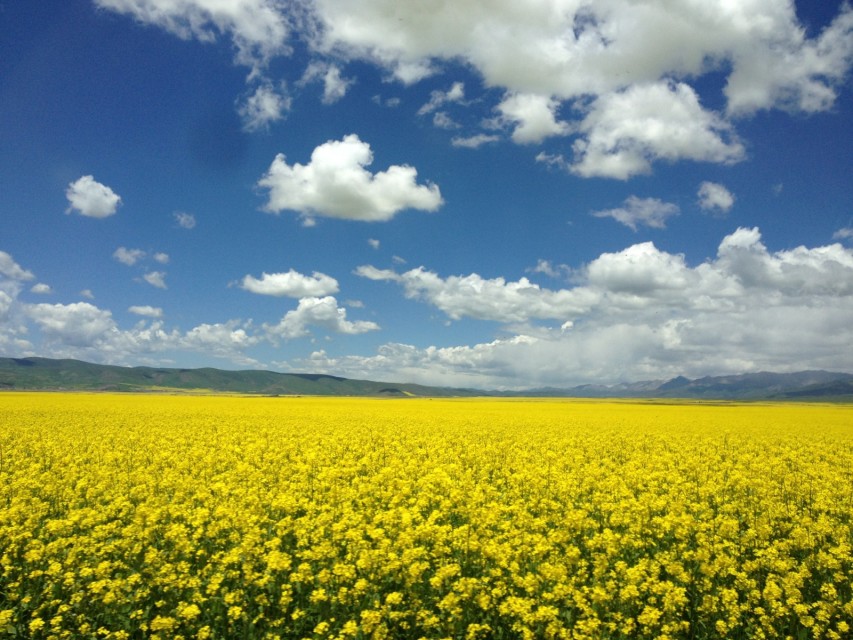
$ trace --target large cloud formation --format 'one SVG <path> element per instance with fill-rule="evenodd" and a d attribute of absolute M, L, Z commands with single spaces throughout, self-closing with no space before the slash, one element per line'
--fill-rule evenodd
<path fill-rule="evenodd" d="M 410 345 L 386 345 L 376 356 L 333 358 L 319 351 L 313 359 L 293 364 L 333 370 L 345 375 L 358 369 L 375 377 L 484 386 L 566 385 L 597 381 L 603 382 L 767 369 L 780 371 L 813 368 L 849 370 L 853 365 L 846 345 L 853 341 L 853 251 L 839 244 L 772 252 L 763 244 L 758 228 L 741 228 L 721 240 L 716 258 L 695 266 L 688 265 L 683 255 L 666 253 L 647 241 L 613 253 L 605 253 L 574 272 L 575 287 L 554 290 L 543 288 L 524 278 L 514 282 L 502 278 L 486 279 L 476 274 L 442 277 L 421 267 L 401 273 L 365 265 L 356 274 L 373 280 L 399 283 L 406 297 L 428 303 L 454 320 L 474 318 L 503 324 L 510 337 L 472 346 L 418 348 Z"/>
<path fill-rule="evenodd" d="M 809 33 L 797 18 L 795 4 L 789 0 L 700 1 L 542 0 L 520 3 L 509 0 L 433 0 L 426 2 L 399 2 L 395 0 L 308 0 L 299 3 L 276 0 L 240 0 L 229 3 L 211 0 L 95 0 L 103 8 L 130 15 L 183 37 L 209 41 L 225 35 L 233 41 L 237 62 L 253 69 L 250 78 L 264 73 L 270 58 L 291 53 L 291 38 L 302 38 L 312 56 L 305 77 L 322 68 L 338 73 L 327 79 L 323 100 L 330 103 L 345 93 L 340 66 L 355 60 L 371 63 L 406 85 L 462 64 L 478 73 L 486 87 L 504 90 L 491 125 L 510 129 L 512 141 L 532 145 L 552 136 L 571 136 L 571 157 L 553 156 L 575 175 L 623 179 L 650 171 L 653 162 L 685 160 L 725 164 L 740 161 L 746 152 L 733 127 L 733 119 L 771 108 L 808 114 L 831 109 L 853 62 L 853 8 L 845 2 L 833 20 L 819 33 Z M 283 107 L 259 88 L 253 103 L 240 108 L 250 114 L 247 126 L 275 121 Z M 721 112 L 707 109 L 697 91 L 700 78 L 712 73 L 724 75 Z M 466 132 L 453 138 L 455 145 L 473 147 L 496 138 L 493 130 Z M 447 127 L 451 119 L 437 112 L 436 125 Z M 557 120 L 558 111 L 574 119 Z"/>

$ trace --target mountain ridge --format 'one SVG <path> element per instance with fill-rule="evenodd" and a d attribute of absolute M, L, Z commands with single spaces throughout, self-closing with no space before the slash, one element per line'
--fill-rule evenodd
<path fill-rule="evenodd" d="M 587 384 L 564 388 L 551 387 L 521 391 L 499 391 L 353 379 L 327 374 L 303 373 L 285 373 L 253 369 L 234 371 L 209 367 L 191 368 L 104 365 L 72 359 L 55 359 L 38 357 L 16 358 L 0 357 L 0 390 L 39 390 L 151 392 L 155 391 L 239 393 L 258 395 L 378 396 L 383 397 L 460 397 L 483 396 L 513 397 L 644 398 L 675 398 L 721 400 L 759 400 L 763 399 L 796 400 L 853 401 L 853 374 L 815 370 L 787 373 L 761 372 L 702 377 L 695 379 L 679 376 L 665 380 L 649 380 L 608 385 Z"/>

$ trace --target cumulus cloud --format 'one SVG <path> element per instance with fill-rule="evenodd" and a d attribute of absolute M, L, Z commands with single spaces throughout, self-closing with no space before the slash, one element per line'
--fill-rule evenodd
<path fill-rule="evenodd" d="M 48 285 L 44 283 L 38 283 L 33 285 L 30 290 L 32 293 L 44 295 L 53 293 L 52 288 Z"/>
<path fill-rule="evenodd" d="M 43 303 L 31 305 L 27 308 L 28 315 L 39 327 L 46 339 L 73 347 L 92 346 L 109 339 L 109 335 L 115 335 L 118 330 L 111 313 L 86 302 L 80 302 L 69 304 L 51 304 Z"/>
<path fill-rule="evenodd" d="M 533 319 L 560 319 L 580 312 L 587 308 L 591 301 L 584 291 L 555 291 L 544 289 L 524 278 L 514 282 L 501 278 L 485 279 L 477 274 L 462 276 L 453 276 L 443 279 L 435 273 L 421 267 L 399 274 L 391 270 L 377 269 L 369 264 L 356 268 L 356 274 L 367 279 L 397 282 L 403 286 L 406 297 L 426 301 L 440 309 L 452 319 L 457 320 L 466 317 L 503 322 L 515 322 Z"/>
<path fill-rule="evenodd" d="M 456 82 L 446 91 L 435 90 L 431 92 L 430 100 L 421 107 L 416 114 L 421 115 L 425 115 L 433 112 L 444 105 L 449 102 L 460 102 L 464 101 L 464 82 Z"/>
<path fill-rule="evenodd" d="M 295 211 L 309 219 L 317 216 L 366 221 L 387 221 L 406 208 L 434 211 L 443 204 L 438 185 L 420 185 L 416 182 L 417 170 L 411 166 L 393 165 L 386 170 L 373 174 L 364 168 L 373 163 L 373 154 L 369 145 L 361 141 L 357 135 L 351 134 L 338 141 L 329 141 L 314 149 L 309 164 L 288 164 L 283 154 L 277 155 L 268 171 L 257 184 L 267 190 L 269 199 L 264 209 L 275 214 L 285 210 Z"/>
<path fill-rule="evenodd" d="M 308 65 L 299 83 L 302 86 L 315 81 L 322 81 L 323 85 L 323 95 L 322 100 L 323 104 L 331 104 L 343 98 L 346 94 L 349 88 L 355 83 L 354 79 L 342 77 L 341 69 L 336 65 L 318 61 L 314 61 Z"/>
<path fill-rule="evenodd" d="M 498 122 L 513 128 L 512 139 L 528 145 L 556 135 L 575 135 L 573 154 L 551 154 L 578 176 L 624 178 L 650 172 L 655 162 L 698 161 L 725 164 L 741 160 L 745 152 L 732 126 L 732 120 L 767 108 L 809 113 L 831 109 L 853 65 L 853 8 L 843 2 L 834 19 L 820 33 L 809 34 L 796 15 L 796 4 L 788 0 L 673 2 L 669 0 L 573 2 L 553 0 L 526 4 L 461 0 L 457 2 L 403 3 L 386 0 L 310 0 L 288 3 L 275 0 L 242 0 L 230 3 L 213 0 L 96 0 L 100 7 L 131 15 L 143 23 L 156 25 L 179 36 L 209 42 L 224 35 L 235 45 L 237 62 L 252 67 L 252 78 L 259 77 L 272 57 L 290 54 L 289 35 L 302 38 L 311 59 L 302 82 L 323 79 L 323 102 L 331 103 L 343 96 L 353 80 L 342 77 L 339 65 L 355 61 L 371 63 L 406 85 L 459 65 L 478 73 L 486 90 L 499 89 Z M 282 97 L 263 84 L 243 107 L 249 128 L 263 126 L 283 113 Z M 486 98 L 466 98 L 462 83 L 456 82 L 448 90 L 436 91 L 420 109 L 421 116 L 433 112 L 436 126 L 455 129 L 456 121 L 439 108 L 447 103 L 475 104 Z M 708 74 L 723 75 L 725 105 L 718 114 L 702 107 L 696 91 Z M 496 138 L 482 134 L 455 137 L 453 145 L 474 148 Z"/>
<path fill-rule="evenodd" d="M 256 72 L 265 66 L 273 57 L 288 53 L 289 18 L 284 13 L 280 4 L 272 0 L 238 0 L 234 2 L 222 2 L 218 0 L 184 0 L 177 2 L 170 0 L 95 0 L 96 5 L 102 8 L 130 15 L 142 23 L 155 25 L 184 39 L 194 38 L 202 42 L 212 42 L 222 35 L 229 36 L 236 50 L 236 63 L 251 67 Z"/>
<path fill-rule="evenodd" d="M 284 93 L 283 89 L 277 89 L 268 80 L 256 87 L 255 91 L 238 105 L 238 112 L 243 122 L 244 131 L 250 132 L 268 129 L 271 124 L 283 119 L 291 107 L 292 101 L 290 97 Z"/>
<path fill-rule="evenodd" d="M 130 266 L 134 265 L 146 256 L 146 251 L 139 249 L 129 249 L 123 246 L 119 246 L 114 252 L 112 257 L 122 264 Z"/>
<path fill-rule="evenodd" d="M 332 295 L 323 297 L 308 297 L 300 299 L 296 309 L 287 312 L 277 325 L 265 326 L 270 335 L 287 339 L 301 338 L 310 335 L 309 326 L 318 326 L 332 333 L 347 334 L 360 334 L 380 329 L 379 325 L 370 321 L 349 321 L 346 317 L 346 309 L 339 307 L 336 299 Z"/>
<path fill-rule="evenodd" d="M 670 161 L 687 160 L 729 164 L 742 160 L 745 152 L 731 125 L 718 115 L 702 108 L 697 93 L 685 83 L 659 82 L 633 86 L 626 90 L 602 95 L 593 102 L 579 127 L 582 136 L 573 143 L 574 162 L 571 166 L 572 172 L 583 177 L 595 176 L 625 179 L 635 175 L 649 173 L 653 162 L 660 160 Z"/>
<path fill-rule="evenodd" d="M 76 210 L 81 215 L 96 218 L 104 218 L 115 214 L 122 199 L 111 188 L 94 180 L 93 175 L 86 175 L 67 185 L 66 196 L 69 202 L 69 206 L 66 210 L 66 214 Z"/>
<path fill-rule="evenodd" d="M 166 273 L 161 271 L 154 271 L 146 273 L 142 276 L 143 280 L 154 287 L 162 289 L 166 289 L 167 287 L 165 280 Z"/>
<path fill-rule="evenodd" d="M 792 3 L 782 0 L 745 2 L 673 3 L 661 0 L 640 3 L 612 0 L 589 3 L 543 2 L 523 5 L 466 1 L 432 4 L 426 11 L 420 4 L 389 4 L 388 0 L 362 0 L 355 6 L 346 0 L 317 0 L 313 5 L 315 20 L 311 43 L 317 51 L 373 61 L 407 83 L 437 71 L 433 61 L 458 59 L 478 70 L 487 86 L 565 99 L 604 94 L 669 77 L 695 77 L 724 68 L 728 71 L 727 95 L 731 109 L 740 112 L 786 104 L 805 110 L 828 107 L 835 97 L 835 86 L 842 81 L 851 64 L 851 9 L 845 4 L 832 24 L 816 38 L 806 38 Z"/>
<path fill-rule="evenodd" d="M 524 281 L 486 280 L 476 274 L 443 278 L 422 269 L 400 274 L 366 265 L 357 271 L 362 277 L 399 283 L 407 297 L 419 299 L 445 312 L 451 318 L 467 317 L 526 325 L 524 333 L 480 344 L 444 347 L 389 344 L 380 348 L 376 355 L 333 358 L 321 352 L 297 363 L 321 370 L 333 366 L 340 376 L 359 369 L 365 377 L 484 387 L 568 386 L 590 382 L 610 382 L 763 370 L 790 371 L 811 368 L 853 370 L 853 361 L 846 346 L 853 340 L 849 318 L 853 310 L 853 251 L 837 244 L 772 252 L 763 244 L 758 228 L 741 228 L 722 239 L 715 258 L 691 267 L 683 255 L 664 252 L 648 242 L 602 255 L 574 271 L 575 287 L 557 290 L 541 289 Z"/>
<path fill-rule="evenodd" d="M 630 196 L 625 201 L 622 207 L 597 211 L 591 214 L 596 217 L 610 217 L 636 231 L 640 225 L 660 229 L 665 228 L 667 219 L 679 214 L 678 205 L 667 203 L 655 198 L 640 198 L 636 196 Z"/>
<path fill-rule="evenodd" d="M 516 93 L 507 96 L 497 107 L 502 122 L 515 125 L 511 136 L 513 141 L 520 144 L 538 143 L 551 136 L 559 136 L 568 134 L 570 130 L 568 123 L 556 120 L 556 113 L 560 102 L 547 96 L 531 94 Z"/>
<path fill-rule="evenodd" d="M 726 214 L 731 209 L 735 202 L 735 198 L 731 192 L 723 185 L 716 183 L 706 181 L 701 183 L 698 192 L 698 201 L 700 208 L 706 211 L 722 214 Z"/>
<path fill-rule="evenodd" d="M 849 227 L 844 227 L 834 232 L 832 238 L 835 240 L 845 240 L 853 238 L 853 228 Z"/>
<path fill-rule="evenodd" d="M 193 229 L 196 225 L 196 219 L 194 215 L 186 212 L 178 211 L 173 214 L 176 221 L 179 227 L 186 229 Z"/>
<path fill-rule="evenodd" d="M 169 255 L 163 252 L 157 252 L 152 256 L 153 260 L 161 264 L 166 264 L 170 261 Z"/>
<path fill-rule="evenodd" d="M 284 296 L 296 298 L 319 297 L 338 292 L 339 288 L 337 280 L 323 273 L 315 272 L 310 276 L 306 276 L 292 269 L 287 272 L 269 274 L 264 272 L 260 280 L 250 275 L 245 275 L 240 286 L 244 289 L 257 294 L 275 296 Z"/>
<path fill-rule="evenodd" d="M 36 275 L 22 267 L 13 259 L 11 255 L 4 251 L 0 251 L 0 275 L 4 280 L 15 281 L 29 281 L 34 279 Z"/>
<path fill-rule="evenodd" d="M 128 312 L 137 315 L 152 318 L 161 318 L 163 315 L 163 310 L 160 308 L 147 305 L 133 305 L 128 308 Z"/>

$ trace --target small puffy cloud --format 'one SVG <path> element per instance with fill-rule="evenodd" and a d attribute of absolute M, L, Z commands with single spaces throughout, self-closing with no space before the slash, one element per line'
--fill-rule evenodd
<path fill-rule="evenodd" d="M 306 276 L 292 269 L 287 272 L 279 273 L 263 273 L 260 280 L 248 274 L 242 279 L 241 287 L 246 290 L 257 294 L 275 296 L 285 296 L 295 298 L 318 297 L 338 292 L 338 282 L 334 278 L 319 272 L 315 272 L 310 276 Z"/>
<path fill-rule="evenodd" d="M 196 219 L 194 215 L 186 212 L 178 211 L 173 214 L 176 221 L 179 227 L 186 229 L 193 229 L 196 225 Z"/>
<path fill-rule="evenodd" d="M 433 112 L 448 102 L 460 102 L 464 101 L 464 82 L 455 82 L 448 91 L 435 90 L 431 92 L 430 100 L 419 109 L 417 115 L 425 115 Z"/>
<path fill-rule="evenodd" d="M 109 187 L 94 180 L 93 175 L 86 175 L 69 184 L 66 190 L 66 196 L 69 202 L 69 206 L 66 210 L 66 214 L 76 210 L 81 215 L 96 218 L 104 218 L 115 214 L 122 199 Z"/>
<path fill-rule="evenodd" d="M 377 239 L 370 238 L 367 242 L 374 250 L 378 250 L 380 246 L 380 241 Z"/>
<path fill-rule="evenodd" d="M 125 265 L 132 266 L 138 262 L 146 256 L 146 251 L 139 249 L 129 249 L 123 246 L 119 246 L 113 253 L 113 258 Z"/>
<path fill-rule="evenodd" d="M 243 122 L 244 131 L 251 132 L 267 129 L 273 123 L 283 119 L 286 112 L 290 110 L 292 100 L 281 90 L 276 88 L 269 82 L 264 82 L 238 106 L 238 112 Z"/>
<path fill-rule="evenodd" d="M 847 240 L 853 238 L 853 227 L 846 227 L 837 230 L 832 236 L 833 240 Z"/>
<path fill-rule="evenodd" d="M 461 125 L 453 120 L 445 111 L 439 111 L 434 114 L 433 119 L 433 125 L 437 128 L 449 130 L 461 128 Z"/>
<path fill-rule="evenodd" d="M 161 252 L 157 252 L 152 256 L 153 260 L 161 264 L 167 264 L 170 259 L 168 254 Z"/>
<path fill-rule="evenodd" d="M 161 271 L 146 272 L 142 277 L 144 281 L 153 286 L 157 288 L 166 289 L 167 287 L 165 280 L 166 273 Z"/>
<path fill-rule="evenodd" d="M 181 347 L 213 354 L 218 356 L 232 359 L 243 350 L 260 343 L 261 338 L 246 331 L 249 325 L 243 324 L 235 320 L 230 322 L 212 324 L 204 323 L 195 327 L 187 332 L 178 342 Z"/>
<path fill-rule="evenodd" d="M 665 228 L 667 219 L 679 214 L 678 205 L 667 203 L 655 198 L 640 198 L 636 196 L 630 196 L 625 201 L 622 207 L 593 212 L 592 215 L 599 218 L 610 217 L 636 231 L 640 225 L 660 229 Z"/>
<path fill-rule="evenodd" d="M 685 160 L 730 164 L 742 160 L 745 152 L 732 127 L 717 114 L 703 109 L 694 90 L 685 83 L 659 82 L 633 86 L 624 91 L 605 94 L 594 100 L 579 127 L 582 136 L 573 145 L 575 160 L 570 169 L 582 178 L 595 176 L 625 179 L 635 175 L 649 173 L 653 162 L 660 160 L 670 161 Z"/>
<path fill-rule="evenodd" d="M 84 289 L 80 291 L 80 296 L 87 299 L 94 299 L 95 297 L 93 293 L 90 289 Z"/>
<path fill-rule="evenodd" d="M 559 102 L 552 98 L 540 95 L 518 93 L 506 96 L 497 107 L 502 122 L 516 125 L 511 136 L 513 141 L 520 144 L 538 143 L 550 136 L 560 136 L 568 134 L 570 130 L 568 123 L 556 120 L 556 112 L 559 106 Z"/>
<path fill-rule="evenodd" d="M 49 294 L 53 293 L 53 292 L 50 286 L 44 283 L 37 283 L 31 287 L 30 292 L 37 294 Z"/>
<path fill-rule="evenodd" d="M 147 305 L 134 305 L 128 308 L 128 312 L 137 315 L 152 318 L 161 318 L 163 315 L 163 310 L 160 308 Z"/>
<path fill-rule="evenodd" d="M 454 137 L 451 141 L 452 146 L 456 147 L 476 149 L 485 144 L 496 142 L 500 140 L 500 136 L 492 134 L 476 134 L 476 135 L 465 137 Z"/>
<path fill-rule="evenodd" d="M 406 208 L 434 211 L 444 204 L 438 186 L 433 184 L 420 185 L 416 182 L 417 170 L 410 166 L 393 165 L 386 170 L 372 174 L 364 168 L 373 162 L 373 154 L 368 143 L 361 141 L 357 135 L 351 134 L 338 141 L 329 141 L 314 149 L 309 164 L 287 164 L 284 154 L 278 154 L 267 172 L 257 185 L 268 190 L 269 199 L 264 208 L 273 213 L 289 210 L 298 212 L 307 219 L 317 216 L 366 221 L 387 221 Z"/>
<path fill-rule="evenodd" d="M 300 299 L 297 308 L 286 313 L 277 325 L 265 327 L 271 336 L 289 339 L 304 337 L 310 335 L 309 326 L 318 326 L 332 333 L 347 334 L 360 334 L 380 329 L 379 325 L 370 321 L 349 321 L 346 317 L 346 309 L 339 307 L 336 299 L 332 295 L 323 297 L 308 297 Z"/>
<path fill-rule="evenodd" d="M 735 200 L 734 195 L 724 186 L 718 183 L 705 181 L 700 184 L 698 192 L 698 201 L 700 208 L 705 211 L 714 212 L 721 214 L 726 214 L 733 207 Z"/>
<path fill-rule="evenodd" d="M 343 98 L 350 87 L 354 84 L 355 80 L 342 77 L 341 69 L 337 65 L 314 61 L 308 65 L 299 83 L 303 86 L 311 82 L 319 80 L 323 81 L 323 95 L 322 100 L 323 104 L 331 104 Z"/>
<path fill-rule="evenodd" d="M 528 272 L 535 273 L 541 273 L 552 278 L 558 278 L 570 273 L 570 268 L 563 264 L 557 265 L 553 265 L 550 261 L 543 259 L 539 259 L 535 267 L 527 269 Z"/>

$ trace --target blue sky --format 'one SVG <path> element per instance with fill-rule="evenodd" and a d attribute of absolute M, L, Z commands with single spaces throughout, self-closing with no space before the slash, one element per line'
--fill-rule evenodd
<path fill-rule="evenodd" d="M 64 2 L 0 2 L 0 354 L 69 357 L 116 364 L 269 369 L 445 385 L 511 389 L 771 370 L 823 369 L 853 371 L 853 167 L 853 11 L 845 2 L 552 0 L 510 1 L 259 0 L 68 0 Z"/>

